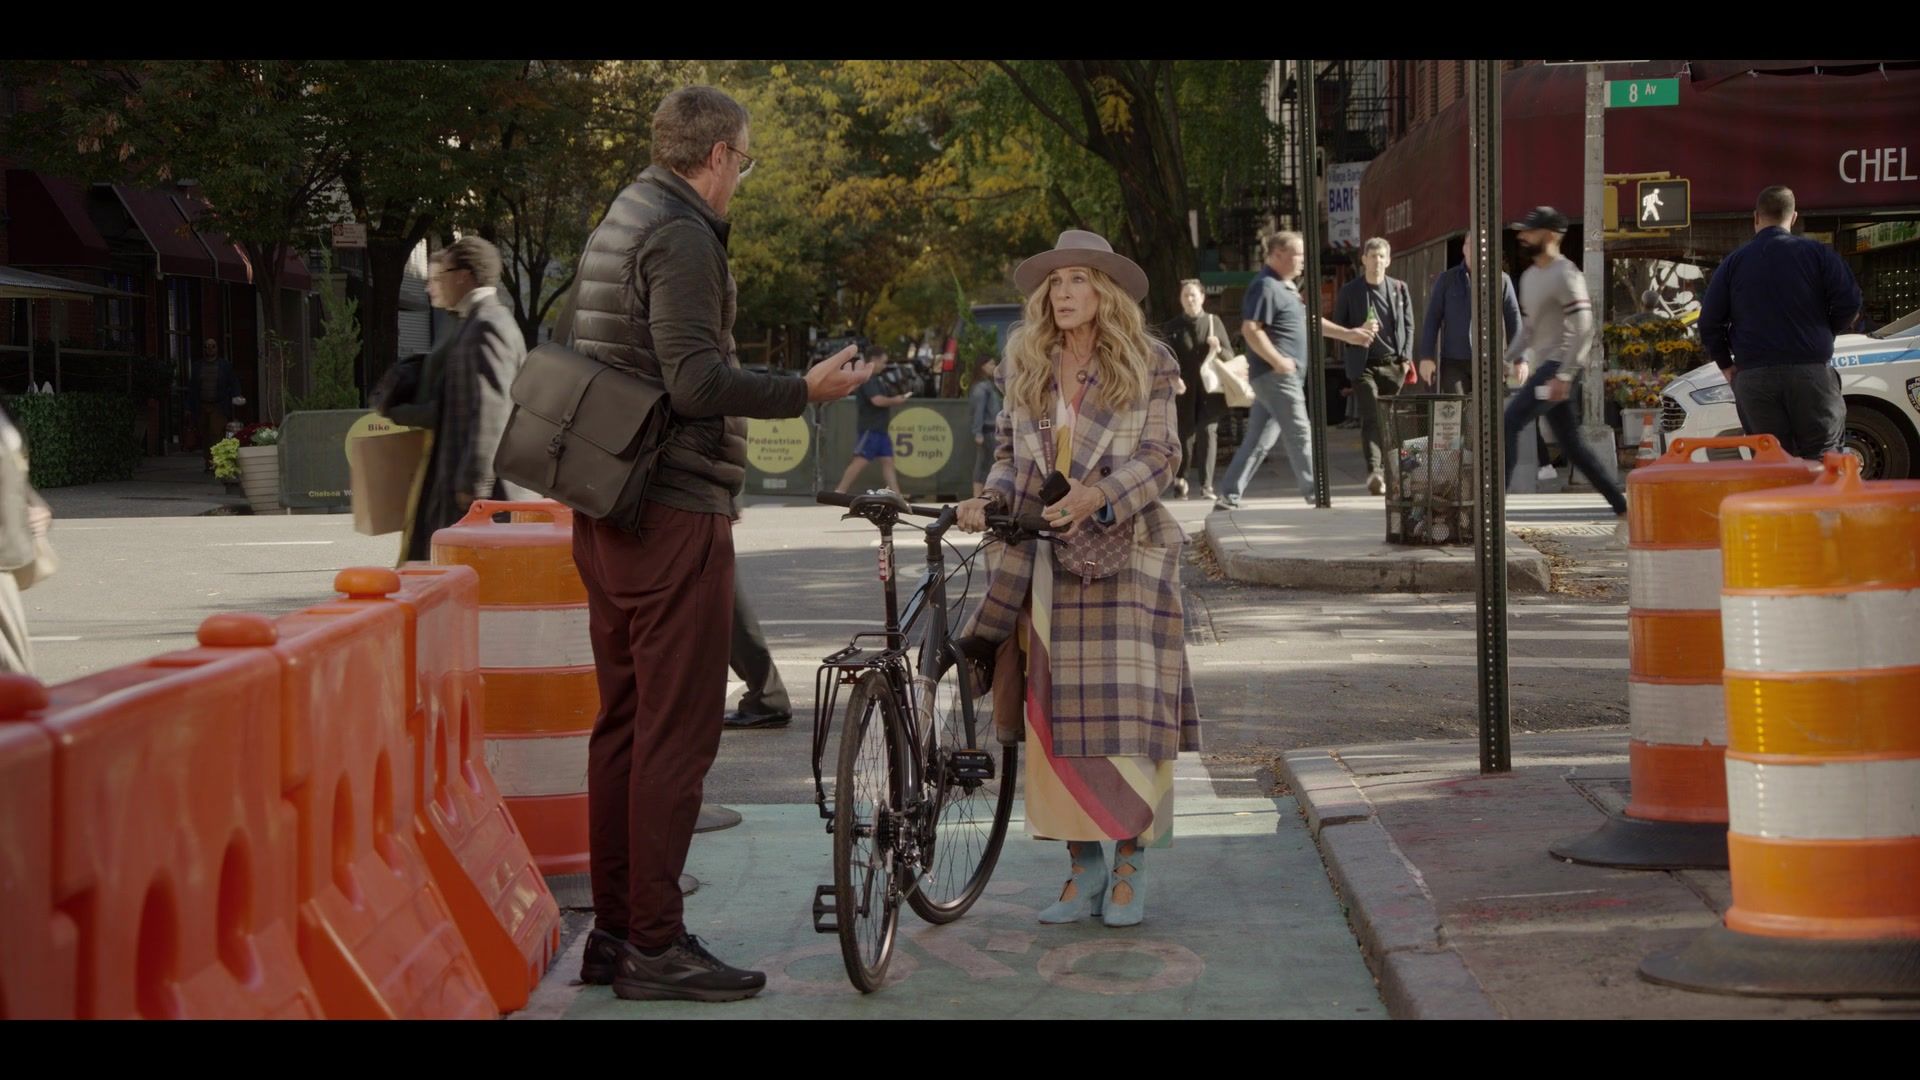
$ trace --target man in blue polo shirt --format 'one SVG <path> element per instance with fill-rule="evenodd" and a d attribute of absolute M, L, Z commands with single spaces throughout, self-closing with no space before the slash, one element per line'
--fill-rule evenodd
<path fill-rule="evenodd" d="M 1298 232 L 1280 232 L 1266 239 L 1266 262 L 1243 299 L 1241 332 L 1249 354 L 1250 381 L 1255 399 L 1250 411 L 1247 430 L 1222 482 L 1214 509 L 1237 509 L 1245 488 L 1276 442 L 1282 439 L 1301 494 L 1309 506 L 1315 505 L 1308 407 L 1305 398 L 1306 364 L 1318 361 L 1307 355 L 1307 308 L 1295 282 L 1305 262 L 1304 241 Z M 1335 340 L 1365 348 L 1373 342 L 1374 334 L 1369 328 L 1348 329 L 1321 316 L 1322 333 Z"/>

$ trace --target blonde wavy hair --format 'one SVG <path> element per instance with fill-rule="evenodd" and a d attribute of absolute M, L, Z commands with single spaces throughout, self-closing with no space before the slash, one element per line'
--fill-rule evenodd
<path fill-rule="evenodd" d="M 1107 408 L 1115 412 L 1144 403 L 1151 389 L 1154 362 L 1152 343 L 1141 307 L 1113 279 L 1096 269 L 1085 268 L 1100 303 L 1095 316 L 1097 335 L 1093 362 L 1095 390 Z M 1022 323 L 1012 332 L 1007 346 L 1008 398 L 1034 416 L 1051 415 L 1050 393 L 1055 380 L 1054 353 L 1061 346 L 1064 334 L 1058 327 L 1050 304 L 1051 275 L 1025 301 Z"/>

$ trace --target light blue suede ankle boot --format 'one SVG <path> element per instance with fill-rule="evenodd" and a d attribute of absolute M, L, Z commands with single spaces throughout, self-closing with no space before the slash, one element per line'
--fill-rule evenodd
<path fill-rule="evenodd" d="M 1117 841 L 1113 868 L 1110 874 L 1104 903 L 1103 920 L 1107 927 L 1124 927 L 1138 925 L 1144 918 L 1145 879 L 1144 864 L 1144 848 L 1138 838 Z M 1119 903 L 1115 898 L 1115 890 L 1123 883 L 1130 891 L 1131 895 L 1126 903 Z"/>
<path fill-rule="evenodd" d="M 1072 875 L 1063 889 L 1063 897 L 1038 914 L 1038 921 L 1044 924 L 1062 924 L 1075 922 L 1090 915 L 1101 915 L 1106 890 L 1107 875 L 1103 846 L 1097 842 L 1069 842 L 1067 846 L 1072 862 Z M 1063 898 L 1069 889 L 1074 893 L 1071 899 Z"/>

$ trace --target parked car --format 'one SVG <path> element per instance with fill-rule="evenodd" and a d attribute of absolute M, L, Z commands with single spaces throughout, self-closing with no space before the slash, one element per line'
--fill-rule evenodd
<path fill-rule="evenodd" d="M 1847 409 L 1843 450 L 1861 460 L 1862 475 L 1870 479 L 1903 479 L 1920 475 L 1920 309 L 1869 334 L 1845 334 L 1837 337 L 1831 365 L 1839 371 Z M 1662 400 L 1663 445 L 1678 437 L 1705 437 L 1742 434 L 1742 428 L 1735 408 L 1733 391 L 1715 364 L 1709 363 L 1687 372 L 1664 389 Z M 1709 454 L 1720 458 L 1737 452 L 1722 451 Z"/>

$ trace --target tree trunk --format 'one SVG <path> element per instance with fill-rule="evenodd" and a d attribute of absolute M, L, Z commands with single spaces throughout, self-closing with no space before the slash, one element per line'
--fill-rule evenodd
<path fill-rule="evenodd" d="M 263 346 L 259 354 L 259 368 L 257 412 L 263 422 L 277 423 L 283 418 L 286 392 L 286 363 L 279 341 L 283 338 L 281 305 L 279 301 L 280 283 L 287 247 L 284 243 L 270 246 L 249 243 L 244 246 L 254 271 L 254 285 L 258 300 Z"/>
<path fill-rule="evenodd" d="M 362 313 L 366 388 L 373 387 L 398 360 L 398 330 L 399 296 L 408 257 L 417 242 L 401 237 L 369 235 L 367 254 L 369 273 L 369 288 L 366 306 Z"/>
<path fill-rule="evenodd" d="M 1186 220 L 1188 202 L 1181 150 L 1171 117 L 1166 115 L 1162 96 L 1142 78 L 1138 61 L 1091 61 L 1062 64 L 1070 79 L 1078 80 L 1085 104 L 1097 78 L 1121 85 L 1128 95 L 1132 123 L 1111 132 L 1092 129 L 1094 149 L 1115 168 L 1122 192 L 1122 203 L 1133 245 L 1133 256 L 1147 272 L 1150 286 L 1145 306 L 1150 323 L 1169 320 L 1177 308 L 1178 282 L 1192 273 L 1197 261 Z"/>
<path fill-rule="evenodd" d="M 524 289 L 520 281 L 516 281 L 513 303 L 526 347 L 530 350 L 537 346 L 540 326 L 546 309 L 540 304 L 541 294 L 545 287 L 545 264 L 538 265 L 530 265 L 524 268 Z M 520 294 L 524 291 L 525 298 Z"/>
<path fill-rule="evenodd" d="M 1195 269 L 1196 253 L 1186 223 L 1188 196 L 1176 117 L 1168 115 L 1166 98 L 1157 83 L 1171 77 L 1171 69 L 1120 60 L 1055 60 L 1079 104 L 1080 122 L 1078 126 L 1048 105 L 1038 91 L 1007 62 L 996 62 L 1044 116 L 1113 168 L 1120 188 L 1125 224 L 1132 241 L 1121 240 L 1149 277 L 1149 292 L 1143 303 L 1150 322 L 1165 321 L 1177 310 L 1178 283 Z M 1125 96 L 1127 123 L 1103 128 L 1100 98 L 1117 93 Z"/>

